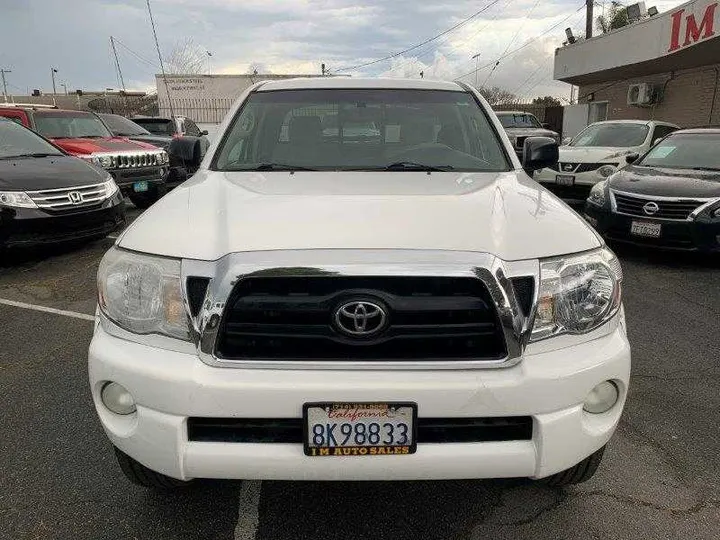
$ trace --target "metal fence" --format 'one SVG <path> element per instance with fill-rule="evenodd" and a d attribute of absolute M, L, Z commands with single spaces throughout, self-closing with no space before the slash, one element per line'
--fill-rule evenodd
<path fill-rule="evenodd" d="M 208 98 L 204 99 L 172 99 L 172 113 L 178 116 L 186 116 L 198 123 L 205 123 L 216 124 L 220 123 L 235 102 L 235 98 Z M 160 101 L 159 112 L 160 116 L 170 116 L 171 111 L 167 101 Z"/>

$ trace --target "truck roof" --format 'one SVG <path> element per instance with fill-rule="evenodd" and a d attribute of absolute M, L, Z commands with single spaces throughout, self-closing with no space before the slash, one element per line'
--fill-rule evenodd
<path fill-rule="evenodd" d="M 327 77 L 299 78 L 269 81 L 263 83 L 255 90 L 259 92 L 285 90 L 316 89 L 408 89 L 427 90 L 464 91 L 463 87 L 456 82 L 440 81 L 424 79 L 375 78 Z"/>

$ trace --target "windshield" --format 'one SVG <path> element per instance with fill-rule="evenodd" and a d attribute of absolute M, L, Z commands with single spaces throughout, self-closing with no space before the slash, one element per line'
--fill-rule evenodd
<path fill-rule="evenodd" d="M 36 155 L 40 156 L 47 155 L 63 155 L 57 148 L 47 142 L 30 130 L 25 128 L 14 122 L 10 121 L 0 121 L 0 159 L 9 159 L 15 157 L 29 156 Z"/>
<path fill-rule="evenodd" d="M 132 136 L 151 135 L 148 131 L 139 125 L 132 121 L 119 115 L 107 114 L 100 114 L 99 116 L 114 135 L 119 136 Z"/>
<path fill-rule="evenodd" d="M 451 91 L 325 89 L 263 92 L 253 93 L 232 123 L 217 152 L 213 166 L 216 170 L 301 169 L 327 170 L 418 170 L 497 171 L 508 170 L 508 163 L 497 136 L 482 110 L 468 93 Z"/>
<path fill-rule="evenodd" d="M 108 138 L 112 136 L 100 119 L 91 113 L 86 113 L 78 111 L 68 112 L 51 112 L 35 113 L 35 119 L 36 129 L 39 133 L 48 138 Z"/>
<path fill-rule="evenodd" d="M 175 132 L 172 120 L 168 119 L 150 118 L 140 118 L 136 119 L 132 119 L 132 121 L 154 135 L 171 136 L 175 134 Z"/>
<path fill-rule="evenodd" d="M 672 135 L 659 143 L 648 152 L 637 164 L 643 166 L 669 168 L 705 169 L 720 170 L 720 155 L 717 150 L 720 146 L 720 134 L 713 133 L 705 134 L 682 134 Z"/>
<path fill-rule="evenodd" d="M 580 147 L 626 147 L 639 146 L 643 144 L 649 131 L 649 127 L 644 124 L 622 123 L 605 123 L 590 125 L 578 134 L 569 144 L 569 146 Z"/>
<path fill-rule="evenodd" d="M 534 115 L 525 113 L 519 114 L 498 114 L 499 119 L 504 128 L 542 128 L 542 126 Z"/>

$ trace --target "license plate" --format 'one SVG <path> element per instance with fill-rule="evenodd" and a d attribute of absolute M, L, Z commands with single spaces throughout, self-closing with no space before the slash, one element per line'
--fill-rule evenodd
<path fill-rule="evenodd" d="M 556 183 L 557 185 L 566 186 L 573 186 L 575 181 L 575 177 L 571 175 L 556 175 Z"/>
<path fill-rule="evenodd" d="M 134 192 L 147 192 L 149 188 L 149 185 L 147 181 L 140 181 L 133 184 L 133 188 Z"/>
<path fill-rule="evenodd" d="M 416 433 L 417 405 L 413 403 L 396 403 L 308 403 L 303 406 L 304 450 L 306 455 L 322 457 L 404 455 L 413 454 L 416 450 Z"/>
<path fill-rule="evenodd" d="M 661 233 L 661 223 L 654 223 L 638 221 L 632 221 L 630 230 L 631 234 L 640 236 L 653 237 L 660 237 Z"/>

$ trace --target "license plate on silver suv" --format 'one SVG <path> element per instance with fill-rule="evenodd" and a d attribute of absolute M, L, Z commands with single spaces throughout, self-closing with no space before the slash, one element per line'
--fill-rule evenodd
<path fill-rule="evenodd" d="M 573 186 L 575 182 L 575 177 L 572 175 L 556 175 L 556 184 L 562 186 Z"/>
<path fill-rule="evenodd" d="M 638 221 L 633 220 L 631 223 L 631 227 L 630 231 L 633 235 L 649 237 L 660 237 L 661 233 L 661 224 L 648 222 Z"/>
<path fill-rule="evenodd" d="M 388 403 L 308 403 L 303 406 L 304 450 L 306 455 L 321 457 L 408 455 L 416 452 L 416 435 L 417 403 L 406 403 L 390 402 Z"/>

